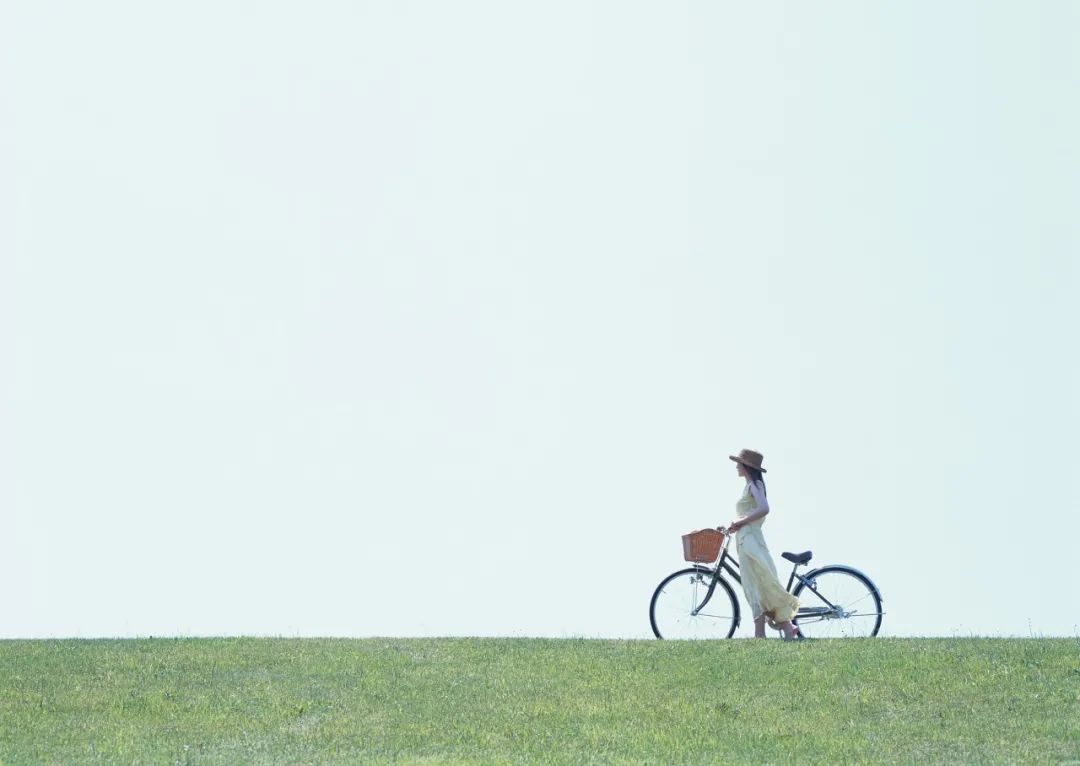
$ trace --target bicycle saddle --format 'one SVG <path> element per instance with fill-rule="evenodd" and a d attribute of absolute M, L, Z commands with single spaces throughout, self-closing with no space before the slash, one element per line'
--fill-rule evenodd
<path fill-rule="evenodd" d="M 796 564 L 806 564 L 812 559 L 812 551 L 805 551 L 797 554 L 789 552 L 783 552 L 782 555 L 783 558 Z"/>

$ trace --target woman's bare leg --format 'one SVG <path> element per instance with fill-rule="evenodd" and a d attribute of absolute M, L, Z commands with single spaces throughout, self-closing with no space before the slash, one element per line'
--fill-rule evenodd
<path fill-rule="evenodd" d="M 755 631 L 755 638 L 765 638 L 765 629 L 766 617 L 763 615 L 754 619 Z"/>
<path fill-rule="evenodd" d="M 784 633 L 785 638 L 792 639 L 796 638 L 796 635 L 794 627 L 790 621 L 786 621 L 777 625 Z"/>

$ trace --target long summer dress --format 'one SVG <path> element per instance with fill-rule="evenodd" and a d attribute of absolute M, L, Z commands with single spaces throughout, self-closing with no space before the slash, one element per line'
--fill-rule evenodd
<path fill-rule="evenodd" d="M 736 546 L 741 580 L 745 595 L 750 605 L 755 619 L 763 615 L 773 623 L 783 623 L 795 616 L 799 607 L 799 601 L 784 589 L 780 582 L 775 564 L 765 542 L 762 532 L 763 517 L 740 527 L 736 533 Z M 743 518 L 759 507 L 748 483 L 744 492 L 736 504 L 737 518 Z"/>

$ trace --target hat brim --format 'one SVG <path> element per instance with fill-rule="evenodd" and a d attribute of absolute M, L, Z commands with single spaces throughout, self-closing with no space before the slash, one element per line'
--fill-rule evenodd
<path fill-rule="evenodd" d="M 729 459 L 733 461 L 754 469 L 759 471 L 764 474 L 768 470 L 751 464 L 734 456 L 729 455 Z"/>

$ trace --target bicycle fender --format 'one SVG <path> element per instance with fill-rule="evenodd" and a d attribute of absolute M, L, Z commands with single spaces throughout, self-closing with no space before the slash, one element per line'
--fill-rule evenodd
<path fill-rule="evenodd" d="M 728 581 L 723 578 L 722 573 L 717 575 L 717 570 L 704 566 L 693 566 L 696 570 L 703 574 L 710 575 L 716 575 L 716 580 L 721 580 L 737 595 L 737 590 Z M 734 629 L 737 629 L 741 623 L 741 609 L 736 609 Z M 717 587 L 717 583 L 713 581 L 710 593 L 710 599 L 713 590 Z"/>

